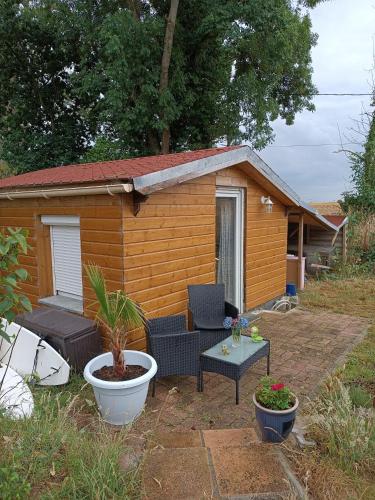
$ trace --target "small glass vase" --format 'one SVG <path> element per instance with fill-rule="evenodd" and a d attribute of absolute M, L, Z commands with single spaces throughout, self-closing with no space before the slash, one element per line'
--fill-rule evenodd
<path fill-rule="evenodd" d="M 238 347 L 241 343 L 241 330 L 239 329 L 232 329 L 232 347 L 234 348 Z"/>

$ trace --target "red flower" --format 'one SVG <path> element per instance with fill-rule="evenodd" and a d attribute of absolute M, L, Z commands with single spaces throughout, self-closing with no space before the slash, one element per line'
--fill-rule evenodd
<path fill-rule="evenodd" d="M 276 391 L 283 389 L 286 386 L 282 383 L 277 383 L 279 384 L 275 384 L 271 385 L 271 390 Z"/>

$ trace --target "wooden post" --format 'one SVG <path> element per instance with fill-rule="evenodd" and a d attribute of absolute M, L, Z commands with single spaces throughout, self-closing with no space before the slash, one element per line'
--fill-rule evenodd
<path fill-rule="evenodd" d="M 42 224 L 40 215 L 36 217 L 35 228 L 36 253 L 37 257 L 39 292 L 39 298 L 47 297 L 54 294 L 53 286 L 52 263 L 51 241 L 50 230 L 50 226 Z"/>
<path fill-rule="evenodd" d="M 304 216 L 302 212 L 299 216 L 299 221 L 298 242 L 298 281 L 297 288 L 300 288 L 303 283 L 304 278 L 304 274 L 302 270 L 303 246 L 304 248 Z"/>
<path fill-rule="evenodd" d="M 346 263 L 347 259 L 347 224 L 343 224 L 345 225 L 342 228 L 342 259 L 344 264 Z"/>

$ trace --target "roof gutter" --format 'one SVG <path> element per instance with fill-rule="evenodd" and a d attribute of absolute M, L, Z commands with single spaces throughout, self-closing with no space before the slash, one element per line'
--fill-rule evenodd
<path fill-rule="evenodd" d="M 112 184 L 88 186 L 76 187 L 55 188 L 30 190 L 25 190 L 2 192 L 0 190 L 0 199 L 7 199 L 9 200 L 31 198 L 43 198 L 47 199 L 56 197 L 77 196 L 83 196 L 103 194 L 108 194 L 113 196 L 120 193 L 129 193 L 133 191 L 133 184 L 129 183 L 122 183 L 118 184 Z"/>

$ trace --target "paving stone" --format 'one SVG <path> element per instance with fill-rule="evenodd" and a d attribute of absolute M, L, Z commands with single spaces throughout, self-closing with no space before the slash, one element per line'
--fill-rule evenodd
<path fill-rule="evenodd" d="M 202 447 L 202 439 L 199 431 L 188 431 L 170 432 L 160 431 L 155 433 L 150 439 L 148 445 L 149 448 L 153 448 L 157 446 L 164 448 L 187 448 Z"/>
<path fill-rule="evenodd" d="M 215 448 L 210 450 L 220 496 L 236 497 L 242 495 L 250 495 L 266 493 L 271 494 L 280 494 L 288 491 L 288 480 L 284 469 L 279 462 L 271 447 L 259 444 L 251 447 L 237 447 Z"/>
<path fill-rule="evenodd" d="M 125 439 L 125 451 L 120 456 L 119 461 L 121 469 L 126 472 L 138 466 L 143 456 L 146 442 L 144 436 L 138 436 L 131 434 Z"/>
<path fill-rule="evenodd" d="M 185 449 L 162 449 L 155 450 L 146 458 L 143 471 L 143 482 L 144 494 L 143 498 L 149 500 L 183 500 L 192 499 L 212 498 L 213 486 L 211 480 L 210 469 L 208 459 L 208 451 L 204 448 L 189 448 Z"/>
<path fill-rule="evenodd" d="M 242 428 L 238 429 L 232 429 L 210 430 L 206 430 L 202 432 L 205 446 L 210 449 L 215 448 L 237 446 L 247 446 L 251 445 L 255 442 L 258 442 L 258 438 L 256 433 L 253 428 Z"/>

